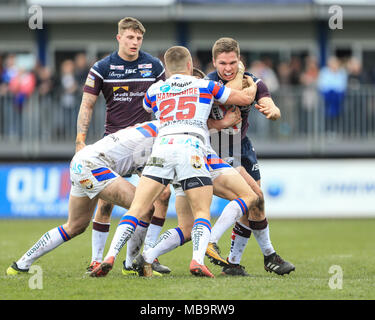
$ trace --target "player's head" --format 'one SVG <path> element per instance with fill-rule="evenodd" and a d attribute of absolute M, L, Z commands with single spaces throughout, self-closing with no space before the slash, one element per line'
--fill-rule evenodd
<path fill-rule="evenodd" d="M 240 48 L 238 42 L 232 38 L 228 38 L 224 37 L 217 40 L 213 46 L 212 50 L 212 54 L 213 64 L 216 69 L 218 73 L 220 78 L 224 80 L 229 81 L 234 79 L 238 71 L 238 65 L 240 61 Z"/>
<path fill-rule="evenodd" d="M 193 76 L 199 79 L 203 79 L 206 76 L 204 72 L 201 70 L 195 67 L 193 67 Z"/>
<path fill-rule="evenodd" d="M 139 54 L 140 49 L 143 41 L 143 36 L 146 31 L 144 27 L 141 22 L 134 18 L 130 17 L 125 17 L 118 22 L 118 33 L 116 38 L 119 44 L 119 53 L 121 57 L 128 61 L 133 61 L 137 59 Z"/>
<path fill-rule="evenodd" d="M 173 46 L 166 51 L 164 55 L 165 66 L 169 75 L 176 74 L 184 74 L 193 75 L 193 64 L 191 55 L 189 51 L 186 47 L 180 46 Z"/>

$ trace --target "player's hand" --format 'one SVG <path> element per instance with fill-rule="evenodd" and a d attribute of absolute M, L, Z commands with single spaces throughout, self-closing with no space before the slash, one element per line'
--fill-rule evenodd
<path fill-rule="evenodd" d="M 255 108 L 260 112 L 265 115 L 267 119 L 273 120 L 277 120 L 279 117 L 279 113 L 278 109 L 273 107 L 274 106 L 269 106 L 261 104 L 255 104 Z"/>
<path fill-rule="evenodd" d="M 224 120 L 226 125 L 225 127 L 230 127 L 235 125 L 241 122 L 242 120 L 241 116 L 241 112 L 239 108 L 235 106 L 234 106 L 226 112 L 223 119 Z"/>
<path fill-rule="evenodd" d="M 76 153 L 85 147 L 86 145 L 85 143 L 81 141 L 77 141 L 76 144 L 75 153 Z"/>
<path fill-rule="evenodd" d="M 245 79 L 247 83 L 247 87 L 256 87 L 256 85 L 252 77 L 247 75 L 245 75 L 244 77 L 244 81 Z"/>

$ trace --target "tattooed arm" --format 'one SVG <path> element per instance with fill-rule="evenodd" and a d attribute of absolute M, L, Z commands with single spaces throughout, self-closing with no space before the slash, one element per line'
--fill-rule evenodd
<path fill-rule="evenodd" d="M 87 133 L 91 120 L 95 103 L 96 103 L 98 96 L 85 92 L 83 94 L 79 112 L 77 120 L 77 129 L 76 144 L 75 153 L 85 147 L 85 142 Z"/>

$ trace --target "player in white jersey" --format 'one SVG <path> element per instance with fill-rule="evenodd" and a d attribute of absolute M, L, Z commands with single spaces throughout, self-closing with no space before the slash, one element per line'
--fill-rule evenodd
<path fill-rule="evenodd" d="M 166 68 L 171 77 L 165 81 L 160 81 L 150 87 L 145 96 L 144 106 L 147 111 L 153 111 L 160 121 L 159 134 L 155 141 L 151 155 L 142 174 L 130 209 L 127 214 L 134 216 L 141 216 L 145 214 L 145 208 L 152 204 L 168 183 L 174 179 L 181 183 L 194 217 L 194 224 L 191 234 L 193 245 L 193 258 L 190 265 L 190 272 L 195 275 L 214 277 L 204 264 L 204 258 L 210 234 L 210 206 L 213 192 L 212 183 L 206 162 L 207 148 L 209 141 L 209 134 L 207 126 L 207 121 L 214 99 L 220 103 L 227 104 L 247 105 L 254 100 L 254 90 L 249 88 L 239 91 L 230 89 L 211 81 L 197 79 L 192 76 L 193 68 L 192 58 L 189 51 L 185 47 L 176 46 L 167 50 L 164 57 Z M 116 258 L 124 244 L 124 237 L 127 229 L 119 225 L 116 231 L 109 250 L 102 264 L 91 272 L 91 276 L 104 276 L 112 269 Z M 254 193 L 250 201 L 250 207 L 256 202 L 257 197 Z"/>
<path fill-rule="evenodd" d="M 102 199 L 125 208 L 129 208 L 135 193 L 135 187 L 120 176 L 134 172 L 139 166 L 143 166 L 150 152 L 155 138 L 158 132 L 157 124 L 153 122 L 148 122 L 118 131 L 105 137 L 94 144 L 85 147 L 76 154 L 71 161 L 70 170 L 72 185 L 69 201 L 67 222 L 45 233 L 18 261 L 13 263 L 7 270 L 7 275 L 13 275 L 23 272 L 27 272 L 34 261 L 63 243 L 84 232 L 89 224 L 98 200 Z M 126 226 L 124 234 L 125 243 L 134 232 L 137 225 L 141 224 L 142 220 L 150 221 L 153 211 L 153 206 L 151 202 L 145 209 L 142 216 L 125 214 L 119 224 Z"/>

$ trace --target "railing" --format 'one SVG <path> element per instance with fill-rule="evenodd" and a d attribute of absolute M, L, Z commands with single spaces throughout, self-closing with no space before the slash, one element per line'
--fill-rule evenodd
<path fill-rule="evenodd" d="M 259 156 L 364 156 L 375 156 L 375 86 L 363 86 L 357 90 L 348 90 L 343 98 L 341 109 L 337 113 L 327 109 L 323 96 L 315 88 L 297 87 L 285 87 L 272 94 L 274 100 L 281 110 L 282 118 L 276 121 L 269 121 L 254 108 L 249 115 L 250 126 L 248 133 Z M 25 100 L 21 107 L 11 95 L 0 96 L 0 158 L 27 159 L 71 158 L 74 153 L 76 130 L 76 122 L 81 96 L 65 96 L 57 93 L 41 96 L 36 94 Z M 101 95 L 95 107 L 87 139 L 89 144 L 102 137 L 104 131 L 105 113 L 105 105 L 104 100 Z"/>

